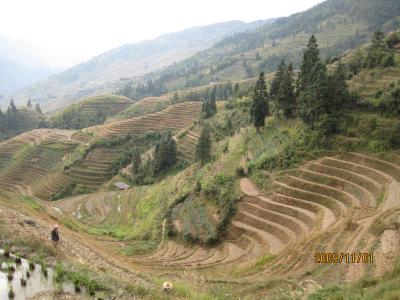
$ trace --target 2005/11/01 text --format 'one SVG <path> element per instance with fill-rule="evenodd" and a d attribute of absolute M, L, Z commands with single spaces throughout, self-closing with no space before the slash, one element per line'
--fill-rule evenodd
<path fill-rule="evenodd" d="M 329 252 L 316 252 L 314 255 L 314 263 L 329 264 L 329 263 L 333 264 L 344 263 L 373 263 L 374 261 L 374 254 L 372 253 L 349 253 Z"/>

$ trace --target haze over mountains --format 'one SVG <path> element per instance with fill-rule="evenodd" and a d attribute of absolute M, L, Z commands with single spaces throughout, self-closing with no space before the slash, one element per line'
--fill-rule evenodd
<path fill-rule="evenodd" d="M 221 39 L 234 33 L 250 30 L 272 21 L 258 21 L 247 23 L 236 21 L 215 24 L 207 26 L 190 28 L 179 32 L 162 35 L 156 39 L 132 44 L 127 44 L 100 55 L 84 63 L 78 65 L 10 95 L 23 104 L 28 98 L 40 102 L 52 102 L 47 105 L 42 105 L 45 109 L 50 110 L 64 106 L 84 96 L 99 92 L 112 90 L 113 85 L 122 78 L 140 76 L 184 59 L 210 46 Z"/>
<path fill-rule="evenodd" d="M 60 69 L 50 68 L 45 65 L 34 51 L 32 45 L 0 35 L 0 97 L 34 82 L 45 78 L 59 70 Z"/>
<path fill-rule="evenodd" d="M 74 67 L 10 94 L 2 102 L 7 103 L 12 96 L 19 103 L 24 103 L 30 98 L 35 102 L 41 102 L 44 111 L 53 111 L 89 95 L 114 92 L 130 85 L 135 88 L 139 81 L 143 82 L 143 76 L 158 81 L 165 91 L 172 91 L 182 88 L 192 87 L 212 82 L 247 79 L 255 76 L 261 71 L 273 71 L 283 57 L 290 60 L 296 65 L 299 63 L 306 40 L 312 33 L 317 35 L 323 57 L 334 57 L 366 41 L 375 30 L 381 29 L 387 32 L 399 25 L 400 2 L 393 0 L 376 1 L 370 0 L 331 0 L 319 4 L 308 10 L 288 17 L 248 23 L 234 21 L 187 29 L 180 32 L 163 35 L 156 39 L 133 44 L 128 44 L 102 54 Z M 135 98 L 140 98 L 136 93 Z"/>
<path fill-rule="evenodd" d="M 257 76 L 261 72 L 271 72 L 276 69 L 282 58 L 293 62 L 297 68 L 302 57 L 302 53 L 310 35 L 315 34 L 318 40 L 322 56 L 328 59 L 340 55 L 368 40 L 374 31 L 381 30 L 386 32 L 398 28 L 400 24 L 400 2 L 393 0 L 376 1 L 372 0 L 333 0 L 324 2 L 306 11 L 287 17 L 278 19 L 274 22 L 260 27 L 250 32 L 238 33 L 219 42 L 209 49 L 202 51 L 180 63 L 169 67 L 161 72 L 149 75 L 153 81 L 159 79 L 168 90 L 191 87 L 217 81 L 240 80 Z"/>

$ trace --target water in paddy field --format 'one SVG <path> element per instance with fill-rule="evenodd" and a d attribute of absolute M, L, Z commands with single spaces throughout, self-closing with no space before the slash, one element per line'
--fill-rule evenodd
<path fill-rule="evenodd" d="M 65 293 L 76 294 L 72 283 L 64 283 L 61 285 L 53 281 L 54 275 L 53 269 L 47 268 L 48 273 L 47 277 L 44 276 L 40 265 L 35 264 L 35 270 L 29 270 L 29 264 L 27 260 L 23 259 L 21 264 L 16 264 L 14 260 L 16 256 L 11 255 L 9 259 L 3 257 L 4 251 L 0 249 L 0 260 L 1 264 L 0 275 L 0 300 L 4 300 L 9 299 L 8 295 L 11 285 L 15 294 L 14 300 L 23 300 L 37 295 L 44 292 L 51 292 L 58 289 L 62 289 Z M 8 281 L 7 274 L 6 268 L 11 264 L 15 269 L 14 276 L 12 281 Z M 25 278 L 27 284 L 24 288 L 21 284 L 21 278 Z M 30 278 L 25 277 L 28 270 L 30 273 Z M 80 293 L 79 295 L 85 298 L 85 294 Z"/>

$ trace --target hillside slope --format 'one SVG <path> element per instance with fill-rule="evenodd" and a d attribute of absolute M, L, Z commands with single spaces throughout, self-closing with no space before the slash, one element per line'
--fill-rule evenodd
<path fill-rule="evenodd" d="M 245 23 L 238 21 L 231 21 L 207 26 L 190 28 L 180 32 L 163 35 L 154 40 L 146 41 L 134 44 L 128 44 L 100 55 L 87 62 L 83 63 L 36 84 L 21 90 L 12 95 L 17 99 L 31 98 L 35 101 L 46 103 L 43 108 L 48 111 L 62 107 L 85 96 L 110 90 L 113 84 L 109 82 L 116 82 L 125 77 L 138 77 L 155 70 L 186 58 L 200 50 L 207 48 L 224 37 L 234 33 L 247 30 L 262 25 L 265 21 L 258 21 L 251 23 Z"/>
<path fill-rule="evenodd" d="M 35 51 L 34 46 L 28 43 L 12 39 L 6 36 L 0 35 L 0 103 L 3 96 L 37 81 L 48 77 L 58 71 L 58 69 L 53 69 L 45 66 Z"/>
<path fill-rule="evenodd" d="M 239 80 L 256 76 L 260 71 L 269 72 L 274 71 L 283 57 L 298 66 L 302 56 L 302 52 L 310 35 L 315 34 L 318 40 L 322 56 L 329 57 L 343 54 L 347 50 L 351 49 L 368 40 L 374 31 L 380 29 L 386 32 L 398 28 L 400 21 L 400 5 L 398 1 L 392 0 L 379 1 L 375 0 L 328 0 L 304 12 L 287 17 L 278 19 L 274 22 L 248 32 L 238 33 L 217 43 L 211 48 L 198 53 L 180 63 L 175 64 L 159 72 L 155 72 L 149 75 L 154 81 L 156 77 L 167 90 L 181 89 L 214 82 Z"/>
<path fill-rule="evenodd" d="M 50 122 L 51 127 L 66 129 L 80 129 L 94 125 L 101 124 L 110 116 L 112 116 L 124 110 L 134 102 L 129 99 L 121 96 L 107 95 L 98 95 L 100 96 L 89 97 L 71 105 L 52 116 Z"/>

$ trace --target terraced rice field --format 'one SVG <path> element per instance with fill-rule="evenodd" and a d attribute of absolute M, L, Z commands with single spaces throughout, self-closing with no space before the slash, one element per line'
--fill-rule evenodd
<path fill-rule="evenodd" d="M 133 102 L 128 98 L 123 96 L 107 95 L 97 95 L 77 102 L 58 112 L 52 116 L 51 121 L 53 127 L 70 128 L 81 128 L 82 125 L 71 123 L 71 116 L 74 116 L 74 119 L 79 119 L 87 124 L 95 125 L 98 124 L 103 123 L 106 117 L 112 116 L 128 108 Z"/>
<path fill-rule="evenodd" d="M 80 103 L 80 112 L 86 113 L 88 116 L 94 112 L 99 111 L 105 112 L 109 115 L 113 115 L 126 109 L 129 105 L 133 104 L 131 100 L 123 96 L 96 96 L 89 99 Z"/>
<path fill-rule="evenodd" d="M 199 126 L 195 126 L 195 127 L 187 129 L 177 134 L 174 138 L 175 139 L 177 144 L 177 148 L 178 158 L 190 162 L 194 161 L 197 142 L 199 138 L 200 134 L 200 128 Z"/>
<path fill-rule="evenodd" d="M 373 98 L 376 92 L 376 91 L 383 90 L 383 91 L 388 90 L 391 84 L 394 83 L 399 82 L 400 78 L 400 73 L 398 68 L 393 67 L 391 68 L 380 69 L 368 70 L 364 70 L 355 76 L 348 82 L 350 90 L 356 92 L 364 98 Z"/>
<path fill-rule="evenodd" d="M 59 170 L 46 176 L 37 181 L 31 188 L 33 195 L 41 199 L 48 200 L 55 194 L 63 188 L 68 186 L 71 182 L 71 178 L 62 170 Z"/>
<path fill-rule="evenodd" d="M 42 199 L 49 199 L 52 195 L 74 182 L 78 183 L 82 186 L 93 188 L 98 187 L 110 178 L 109 168 L 113 158 L 113 151 L 105 149 L 96 148 L 91 151 L 84 160 L 73 165 L 68 172 L 62 169 L 64 161 L 82 141 L 75 139 L 74 131 L 54 129 L 37 129 L 20 135 L 14 138 L 0 143 L 0 188 L 11 191 L 17 191 L 25 195 L 34 195 Z"/>
<path fill-rule="evenodd" d="M 169 96 L 161 96 L 159 97 L 148 97 L 141 100 L 131 105 L 124 110 L 107 120 L 107 124 L 108 123 L 118 120 L 122 120 L 143 115 L 160 111 L 164 109 L 171 104 Z"/>
<path fill-rule="evenodd" d="M 0 171 L 3 171 L 12 161 L 14 155 L 23 147 L 24 143 L 19 140 L 13 139 L 11 140 L 7 140 L 7 141 L 0 144 Z"/>
<path fill-rule="evenodd" d="M 94 188 L 99 186 L 109 179 L 111 178 L 110 168 L 112 161 L 114 157 L 114 153 L 112 150 L 104 148 L 95 148 L 86 156 L 82 163 L 72 166 L 67 172 L 70 178 L 75 182 L 81 185 Z"/>
<path fill-rule="evenodd" d="M 114 157 L 114 153 L 112 150 L 100 148 L 96 148 L 89 152 L 89 153 L 82 162 L 76 163 L 67 170 L 58 169 L 53 173 L 52 173 L 38 181 L 31 187 L 34 195 L 42 199 L 50 199 L 55 194 L 72 183 L 76 183 L 81 187 L 85 187 L 91 189 L 96 189 L 111 178 L 110 166 Z"/>
<path fill-rule="evenodd" d="M 2 148 L 6 145 L 10 143 L 20 143 L 35 144 L 39 144 L 44 141 L 53 142 L 69 140 L 72 140 L 72 137 L 75 131 L 70 130 L 56 129 L 34 129 L 36 130 L 29 131 L 21 134 L 13 138 L 0 143 L 0 148 Z"/>
<path fill-rule="evenodd" d="M 106 138 L 110 138 L 114 136 L 129 134 L 136 134 L 165 129 L 181 129 L 190 125 L 199 118 L 201 111 L 202 103 L 198 102 L 184 102 L 169 107 L 159 112 L 125 120 L 112 122 L 107 124 L 85 128 L 83 132 L 92 132 L 99 136 Z"/>
<path fill-rule="evenodd" d="M 53 144 L 45 142 L 38 145 L 30 146 L 30 147 L 25 144 L 20 145 L 18 149 L 16 149 L 13 156 L 8 155 L 8 164 L 4 169 L 0 176 L 0 188 L 11 191 L 18 191 L 22 194 L 27 195 L 32 195 L 32 187 L 46 177 L 54 175 L 54 173 L 62 164 L 65 153 L 71 151 L 76 145 L 72 143 L 66 143 L 62 145 L 62 149 L 53 147 Z M 7 161 L 3 156 L 2 163 L 7 162 Z M 4 150 L 8 148 L 2 147 L 0 148 Z"/>
<path fill-rule="evenodd" d="M 272 190 L 266 194 L 261 194 L 248 179 L 242 179 L 241 186 L 244 196 L 238 204 L 238 211 L 233 220 L 226 241 L 220 245 L 212 248 L 187 246 L 173 241 L 167 240 L 162 243 L 156 252 L 150 255 L 136 258 L 137 262 L 151 268 L 205 268 L 221 266 L 221 272 L 226 275 L 226 267 L 229 265 L 234 267 L 250 265 L 266 255 L 271 255 L 275 258 L 262 273 L 285 274 L 290 271 L 292 275 L 310 272 L 315 268 L 313 252 L 364 252 L 370 249 L 374 239 L 368 228 L 378 216 L 394 207 L 400 208 L 398 200 L 400 193 L 400 154 L 393 155 L 398 159 L 390 162 L 375 157 L 354 153 L 347 153 L 342 155 L 321 158 L 317 160 L 308 162 L 297 169 L 273 174 L 274 181 Z M 359 278 L 365 271 L 363 266 L 348 265 L 343 267 L 344 274 L 349 273 L 353 278 Z M 386 197 L 381 198 L 384 192 Z M 364 245 L 361 241 L 366 241 Z"/>

